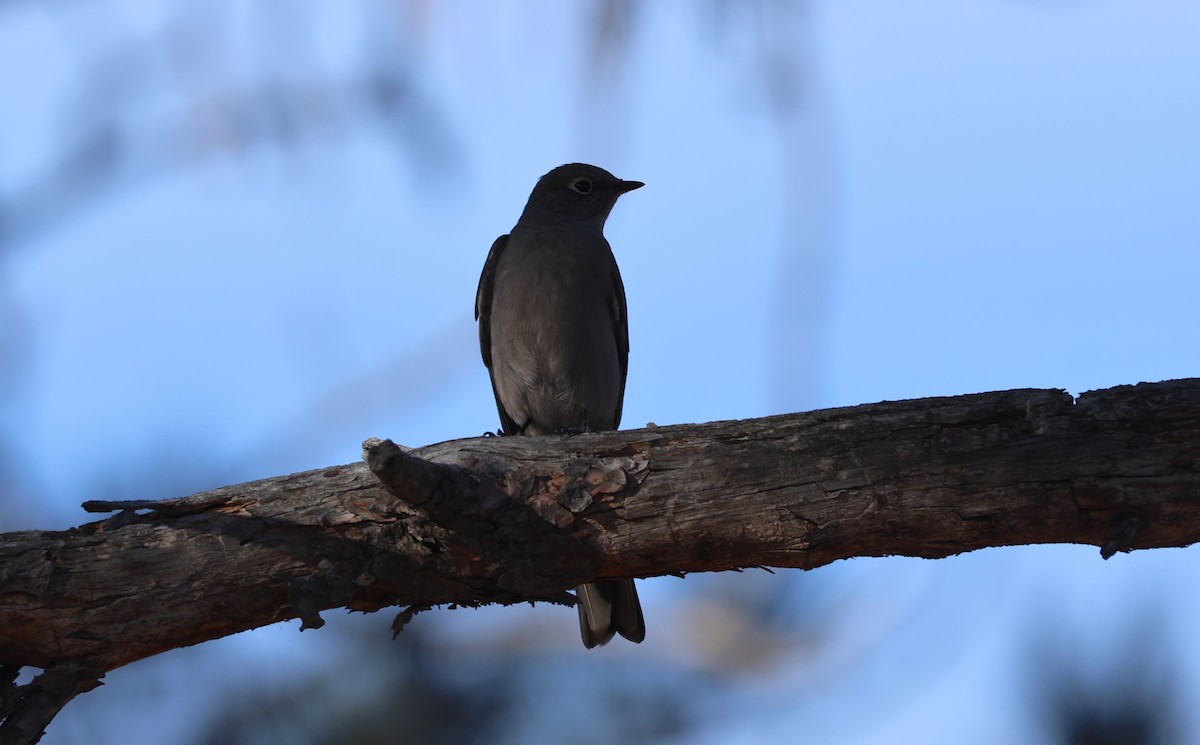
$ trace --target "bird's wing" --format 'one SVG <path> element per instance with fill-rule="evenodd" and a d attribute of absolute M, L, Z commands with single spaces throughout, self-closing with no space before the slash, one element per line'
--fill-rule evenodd
<path fill-rule="evenodd" d="M 622 414 L 624 393 L 628 366 L 629 344 L 627 310 L 626 298 L 623 284 L 615 258 L 612 262 L 612 293 L 610 297 L 610 308 L 616 339 L 620 371 L 620 393 L 617 399 L 617 406 L 614 417 L 613 424 L 614 429 L 619 427 Z"/>
<path fill-rule="evenodd" d="M 488 369 L 498 412 L 501 420 L 502 432 L 510 435 L 519 433 L 521 428 L 507 412 L 501 400 L 495 380 L 495 372 L 492 366 L 491 343 L 491 318 L 495 273 L 500 257 L 508 243 L 509 235 L 505 234 L 497 238 L 491 248 L 482 271 L 477 291 L 475 317 L 479 324 L 479 334 L 482 359 Z"/>
<path fill-rule="evenodd" d="M 484 265 L 479 282 L 475 306 L 475 318 L 479 323 L 479 335 L 482 358 L 486 367 L 491 368 L 491 354 L 490 321 L 495 271 L 502 253 L 508 242 L 509 236 L 505 234 L 497 238 L 492 245 Z"/>

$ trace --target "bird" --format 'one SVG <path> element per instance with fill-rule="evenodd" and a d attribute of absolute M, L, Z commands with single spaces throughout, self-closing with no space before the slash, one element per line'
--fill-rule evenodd
<path fill-rule="evenodd" d="M 483 361 L 488 370 L 504 435 L 540 435 L 617 429 L 621 419 L 629 350 L 627 307 L 622 277 L 602 229 L 619 196 L 644 186 L 643 182 L 623 180 L 601 168 L 579 162 L 555 167 L 538 180 L 514 228 L 493 242 L 479 280 L 475 310 Z M 582 641 L 588 649 L 608 643 L 616 633 L 637 644 L 645 638 L 644 618 L 633 579 L 593 581 L 575 588 Z"/>

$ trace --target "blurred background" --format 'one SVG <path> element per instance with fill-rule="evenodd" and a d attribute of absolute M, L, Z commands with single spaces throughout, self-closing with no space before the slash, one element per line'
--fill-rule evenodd
<path fill-rule="evenodd" d="M 65 0 L 0 2 L 0 530 L 64 528 L 94 519 L 78 507 L 86 499 L 160 498 L 358 459 L 360 440 L 379 435 L 412 446 L 480 434 L 499 426 L 471 315 L 478 274 L 492 240 L 514 224 L 537 177 L 562 162 L 589 161 L 648 186 L 622 199 L 607 227 L 628 291 L 632 351 L 623 426 L 731 419 L 884 400 L 1027 387 L 1090 389 L 1200 375 L 1197 323 L 1200 238 L 1200 5 L 1186 0 L 881 0 L 436 3 L 419 0 Z M 327 627 L 300 635 L 296 621 L 161 655 L 114 672 L 55 719 L 43 743 L 1078 743 L 1189 743 L 1200 731 L 1196 549 L 1143 552 L 1101 561 L 1094 546 L 991 549 L 946 560 L 858 559 L 820 569 L 644 580 L 647 641 L 584 651 L 572 609 L 542 606 L 428 612 L 390 641 L 391 614 L 327 613 Z"/>

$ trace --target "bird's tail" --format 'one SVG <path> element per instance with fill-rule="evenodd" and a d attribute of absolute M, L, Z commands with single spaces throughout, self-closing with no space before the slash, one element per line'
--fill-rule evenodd
<path fill-rule="evenodd" d="M 632 579 L 604 580 L 582 585 L 576 588 L 581 633 L 584 645 L 588 648 L 606 644 L 616 633 L 633 642 L 640 643 L 645 638 L 645 626 L 639 599 Z"/>

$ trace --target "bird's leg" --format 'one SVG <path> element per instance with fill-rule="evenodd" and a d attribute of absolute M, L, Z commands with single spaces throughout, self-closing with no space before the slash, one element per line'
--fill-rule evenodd
<path fill-rule="evenodd" d="M 591 431 L 585 417 L 581 425 L 577 427 L 571 427 L 563 426 L 558 428 L 557 433 L 563 436 L 570 437 L 576 436 L 582 434 L 590 433 Z"/>

